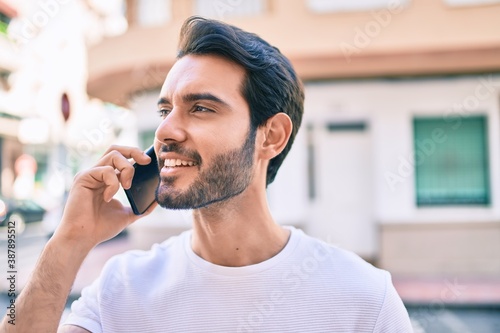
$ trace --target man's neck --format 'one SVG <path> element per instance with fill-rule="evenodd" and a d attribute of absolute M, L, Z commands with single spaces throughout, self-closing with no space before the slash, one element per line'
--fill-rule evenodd
<path fill-rule="evenodd" d="M 214 264 L 233 267 L 240 267 L 259 263 L 272 257 L 282 250 L 288 241 L 290 231 L 276 224 L 269 211 L 265 197 L 261 200 L 250 200 L 247 195 L 243 194 L 222 203 L 218 203 L 205 208 L 199 209 L 193 212 L 193 235 L 191 243 L 194 252 L 204 259 Z"/>

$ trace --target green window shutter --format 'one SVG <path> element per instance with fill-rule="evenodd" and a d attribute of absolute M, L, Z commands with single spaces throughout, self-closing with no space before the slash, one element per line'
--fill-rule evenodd
<path fill-rule="evenodd" d="M 441 118 L 414 118 L 414 141 L 416 190 L 417 206 L 438 205 L 486 205 L 490 203 L 490 197 L 487 134 L 487 119 L 483 115 L 473 117 L 461 117 L 460 121 L 448 122 Z"/>

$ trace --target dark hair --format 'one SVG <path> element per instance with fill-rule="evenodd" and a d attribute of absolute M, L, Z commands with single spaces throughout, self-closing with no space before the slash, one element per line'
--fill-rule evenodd
<path fill-rule="evenodd" d="M 278 170 L 291 147 L 301 122 L 303 113 L 304 95 L 302 84 L 288 59 L 277 48 L 272 46 L 257 35 L 219 21 L 194 16 L 189 18 L 184 22 L 180 34 L 179 48 L 177 57 L 180 58 L 188 54 L 201 55 L 216 55 L 221 56 L 240 65 L 245 69 L 246 73 L 242 88 L 242 94 L 249 106 L 250 110 L 251 130 L 255 130 L 260 126 L 264 125 L 269 118 L 280 112 L 286 113 L 291 119 L 293 126 L 291 136 L 284 150 L 270 161 L 267 172 L 266 184 L 270 184 L 274 179 Z"/>

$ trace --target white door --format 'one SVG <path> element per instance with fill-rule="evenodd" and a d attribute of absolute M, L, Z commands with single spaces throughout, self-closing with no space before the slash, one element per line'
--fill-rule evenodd
<path fill-rule="evenodd" d="M 314 134 L 316 182 L 316 194 L 311 232 L 315 236 L 346 249 L 350 250 L 366 258 L 374 258 L 377 250 L 376 245 L 376 226 L 373 218 L 372 163 L 372 153 L 369 130 L 364 123 L 355 123 L 351 124 L 334 124 L 315 129 Z"/>

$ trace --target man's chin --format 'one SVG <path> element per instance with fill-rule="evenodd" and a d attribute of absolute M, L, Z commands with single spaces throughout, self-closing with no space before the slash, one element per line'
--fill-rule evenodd
<path fill-rule="evenodd" d="M 212 202 L 207 203 L 205 202 L 194 202 L 188 198 L 178 197 L 173 197 L 168 195 L 160 196 L 157 196 L 156 201 L 158 202 L 159 206 L 165 209 L 176 210 L 187 210 L 203 208 L 209 206 Z"/>
<path fill-rule="evenodd" d="M 194 209 L 199 208 L 204 206 L 204 204 L 199 204 L 194 197 L 194 196 L 180 190 L 174 189 L 173 186 L 168 185 L 167 188 L 162 188 L 161 184 L 156 191 L 156 200 L 160 207 L 167 209 L 176 210 L 183 210 Z"/>
<path fill-rule="evenodd" d="M 181 193 L 174 193 L 170 187 L 167 194 L 166 191 L 161 191 L 161 185 L 156 192 L 156 200 L 160 207 L 167 209 L 179 210 L 186 209 L 192 209 L 188 205 L 188 203 L 183 200 Z"/>
<path fill-rule="evenodd" d="M 236 192 L 228 193 L 226 195 L 214 197 L 202 196 L 197 197 L 194 193 L 173 192 L 171 187 L 168 193 L 165 191 L 161 192 L 161 187 L 158 187 L 156 194 L 156 200 L 161 207 L 166 209 L 177 210 L 200 209 L 215 205 L 221 204 L 238 196 L 244 191 L 244 188 Z"/>

